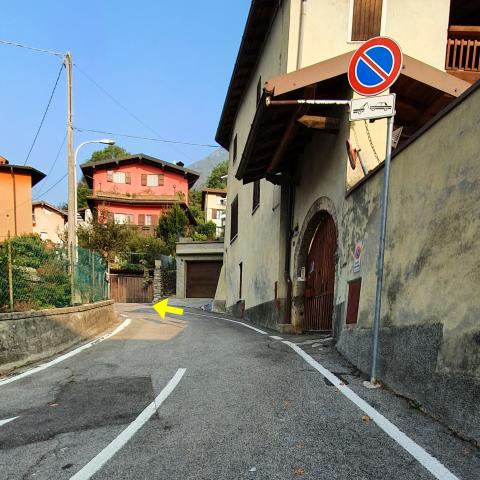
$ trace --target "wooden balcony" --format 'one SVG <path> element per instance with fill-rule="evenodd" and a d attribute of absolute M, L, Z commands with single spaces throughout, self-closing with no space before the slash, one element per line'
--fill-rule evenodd
<path fill-rule="evenodd" d="M 473 83 L 480 79 L 480 26 L 467 26 L 451 25 L 449 29 L 447 44 L 446 59 L 446 63 L 445 68 L 447 72 L 471 83 Z"/>

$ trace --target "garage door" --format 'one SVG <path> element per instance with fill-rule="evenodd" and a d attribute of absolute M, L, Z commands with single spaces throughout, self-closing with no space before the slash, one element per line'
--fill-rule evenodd
<path fill-rule="evenodd" d="M 219 276 L 222 265 L 222 261 L 199 261 L 197 262 L 187 262 L 186 294 L 187 298 L 214 298 Z"/>

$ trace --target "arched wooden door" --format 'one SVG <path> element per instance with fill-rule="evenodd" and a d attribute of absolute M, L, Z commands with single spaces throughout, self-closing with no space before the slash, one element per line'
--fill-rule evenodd
<path fill-rule="evenodd" d="M 307 260 L 307 274 L 304 297 L 304 331 L 332 332 L 332 321 L 334 297 L 335 271 L 335 255 L 337 246 L 336 237 L 336 230 L 333 218 L 326 212 L 315 234 L 309 249 Z"/>

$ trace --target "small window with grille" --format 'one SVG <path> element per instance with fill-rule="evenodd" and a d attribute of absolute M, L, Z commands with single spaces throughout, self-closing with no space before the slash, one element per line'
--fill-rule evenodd
<path fill-rule="evenodd" d="M 253 184 L 253 199 L 252 210 L 252 214 L 256 211 L 260 203 L 260 180 L 256 180 Z"/>
<path fill-rule="evenodd" d="M 231 225 L 230 230 L 230 240 L 231 242 L 237 237 L 238 233 L 238 194 L 233 201 L 231 205 L 230 224 Z"/>

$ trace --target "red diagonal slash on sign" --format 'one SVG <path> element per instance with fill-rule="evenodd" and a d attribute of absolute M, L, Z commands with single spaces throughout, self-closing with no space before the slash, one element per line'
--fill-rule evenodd
<path fill-rule="evenodd" d="M 400 47 L 393 39 L 386 37 L 375 37 L 365 42 L 353 55 L 350 61 L 348 69 L 348 79 L 350 84 L 354 91 L 363 96 L 371 96 L 376 95 L 386 90 L 391 87 L 398 77 L 401 71 L 403 63 L 403 55 Z M 368 55 L 368 50 L 375 47 L 382 47 L 386 49 L 391 53 L 393 61 L 391 71 L 387 73 L 377 62 Z M 369 69 L 377 74 L 381 80 L 377 85 L 369 85 L 359 77 L 360 73 L 356 70 L 360 61 L 364 62 Z"/>
<path fill-rule="evenodd" d="M 387 73 L 378 65 L 365 53 L 361 54 L 359 58 L 360 58 L 378 74 L 383 80 L 387 80 L 389 78 L 389 74 Z"/>

